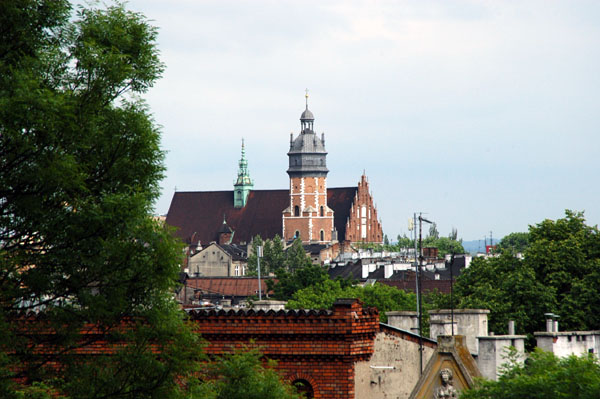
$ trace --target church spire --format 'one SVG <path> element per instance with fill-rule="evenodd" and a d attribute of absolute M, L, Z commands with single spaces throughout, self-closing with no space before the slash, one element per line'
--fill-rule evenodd
<path fill-rule="evenodd" d="M 234 206 L 237 208 L 243 208 L 246 204 L 248 196 L 253 187 L 253 183 L 250 177 L 248 170 L 248 163 L 245 156 L 245 150 L 244 139 L 242 139 L 241 156 L 239 163 L 238 174 L 237 179 L 234 185 Z"/>
<path fill-rule="evenodd" d="M 314 117 L 313 113 L 308 109 L 308 89 L 306 89 L 305 92 L 305 98 L 306 106 L 305 110 L 301 115 L 300 119 L 301 123 L 301 133 L 310 132 L 312 132 L 313 129 Z"/>

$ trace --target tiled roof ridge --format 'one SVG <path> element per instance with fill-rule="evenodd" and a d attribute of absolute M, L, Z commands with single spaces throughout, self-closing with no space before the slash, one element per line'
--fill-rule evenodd
<path fill-rule="evenodd" d="M 247 309 L 191 309 L 186 310 L 192 319 L 203 316 L 250 316 L 254 315 L 259 316 L 290 316 L 295 317 L 326 316 L 330 316 L 334 314 L 333 310 L 325 309 L 285 309 L 281 310 Z"/>

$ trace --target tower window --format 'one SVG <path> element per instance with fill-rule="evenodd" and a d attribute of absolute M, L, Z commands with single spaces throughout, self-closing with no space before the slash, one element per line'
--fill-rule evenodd
<path fill-rule="evenodd" d="M 300 216 L 300 212 L 299 207 L 297 204 L 294 208 L 294 216 Z"/>
<path fill-rule="evenodd" d="M 324 241 L 324 232 L 322 229 L 320 232 L 320 241 Z"/>
<path fill-rule="evenodd" d="M 324 208 L 322 205 L 320 208 L 320 216 L 323 217 L 324 215 Z"/>

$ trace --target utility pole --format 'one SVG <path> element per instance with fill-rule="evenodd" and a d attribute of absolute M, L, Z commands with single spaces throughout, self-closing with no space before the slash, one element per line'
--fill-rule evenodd
<path fill-rule="evenodd" d="M 422 217 L 422 213 L 419 213 L 419 258 L 416 276 L 417 280 L 417 301 L 418 311 L 419 333 L 419 342 L 420 364 L 420 375 L 423 371 L 423 349 L 422 326 L 422 297 L 421 293 L 422 275 L 423 252 L 422 243 L 422 222 L 432 224 L 432 222 Z"/>
<path fill-rule="evenodd" d="M 454 310 L 453 291 L 453 278 L 454 280 L 453 272 L 453 268 L 455 256 L 454 252 L 452 252 L 450 267 L 450 291 L 451 313 L 451 335 L 454 336 Z"/>
<path fill-rule="evenodd" d="M 261 274 L 260 263 L 260 259 L 262 256 L 262 251 L 263 247 L 261 246 L 257 246 L 257 259 L 258 279 L 258 285 L 259 301 L 263 300 L 262 299 L 261 286 Z"/>

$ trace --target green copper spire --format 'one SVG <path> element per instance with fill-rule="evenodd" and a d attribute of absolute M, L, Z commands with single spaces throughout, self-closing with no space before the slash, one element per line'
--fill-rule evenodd
<path fill-rule="evenodd" d="M 242 138 L 241 158 L 239 162 L 238 176 L 235 184 L 234 185 L 234 206 L 237 208 L 243 208 L 246 204 L 248 195 L 253 187 L 253 183 L 249 176 L 248 167 L 248 163 L 245 157 L 245 150 L 244 141 Z"/>

